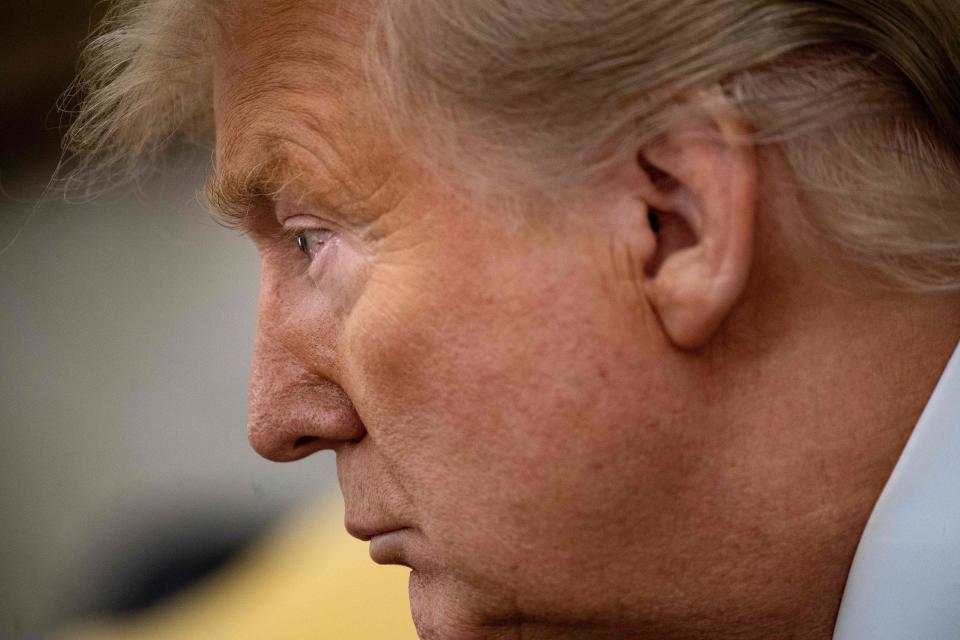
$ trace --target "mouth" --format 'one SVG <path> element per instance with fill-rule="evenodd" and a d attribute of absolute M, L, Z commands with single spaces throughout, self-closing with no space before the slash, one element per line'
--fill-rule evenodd
<path fill-rule="evenodd" d="M 407 528 L 403 528 L 376 535 L 370 540 L 369 553 L 372 560 L 376 563 L 382 565 L 402 565 L 412 568 L 407 555 L 407 543 L 413 530 Z"/>
<path fill-rule="evenodd" d="M 369 551 L 371 559 L 376 563 L 381 565 L 395 564 L 410 566 L 405 557 L 405 545 L 413 531 L 410 527 L 366 527 L 356 523 L 348 522 L 345 527 L 350 535 L 362 541 L 370 543 Z"/>
<path fill-rule="evenodd" d="M 375 526 L 370 526 L 358 523 L 347 521 L 345 527 L 348 533 L 353 537 L 359 540 L 366 542 L 370 541 L 379 536 L 388 534 L 397 531 L 405 529 L 407 527 Z"/>

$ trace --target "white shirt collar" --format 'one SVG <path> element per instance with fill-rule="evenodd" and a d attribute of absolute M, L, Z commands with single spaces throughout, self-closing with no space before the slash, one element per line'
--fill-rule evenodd
<path fill-rule="evenodd" d="M 833 638 L 837 640 L 960 640 L 960 350 L 958 346 L 922 414 L 873 510 L 859 544 L 847 582 Z"/>

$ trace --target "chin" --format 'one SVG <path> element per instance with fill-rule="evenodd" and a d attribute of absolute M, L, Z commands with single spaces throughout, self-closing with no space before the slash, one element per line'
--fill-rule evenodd
<path fill-rule="evenodd" d="M 493 620 L 504 620 L 505 616 L 493 616 L 484 613 L 478 604 L 490 600 L 450 578 L 413 570 L 409 579 L 409 597 L 413 620 L 420 640 L 519 640 L 519 630 L 512 627 L 495 624 Z"/>

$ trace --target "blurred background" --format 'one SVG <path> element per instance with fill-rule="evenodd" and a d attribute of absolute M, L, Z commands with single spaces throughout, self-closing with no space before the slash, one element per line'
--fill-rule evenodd
<path fill-rule="evenodd" d="M 44 638 L 82 619 L 136 615 L 166 601 L 169 595 L 235 564 L 284 529 L 290 513 L 300 512 L 300 531 L 335 525 L 337 546 L 343 534 L 332 457 L 323 454 L 294 465 L 271 464 L 255 456 L 245 438 L 246 383 L 255 321 L 257 257 L 249 242 L 213 223 L 199 205 L 196 194 L 210 161 L 203 149 L 174 159 L 175 169 L 127 193 L 109 195 L 94 203 L 69 205 L 44 190 L 58 160 L 60 135 L 66 123 L 55 105 L 75 73 L 80 45 L 105 7 L 90 0 L 19 2 L 4 0 L 0 45 L 0 367 L 0 638 Z M 302 514 L 313 503 L 328 504 L 305 525 Z M 259 575 L 281 576 L 260 554 Z M 323 537 L 306 534 L 291 544 L 310 545 Z M 297 637 L 347 637 L 304 630 Z M 348 553 L 366 558 L 366 547 L 358 542 Z M 234 570 L 233 581 L 250 580 Z"/>

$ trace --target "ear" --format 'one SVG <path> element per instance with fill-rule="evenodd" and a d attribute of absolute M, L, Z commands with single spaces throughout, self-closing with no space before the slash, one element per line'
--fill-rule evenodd
<path fill-rule="evenodd" d="M 744 291 L 750 270 L 754 237 L 754 216 L 757 193 L 757 170 L 755 149 L 747 141 L 747 126 L 732 109 L 716 107 L 679 121 L 653 143 L 639 151 L 637 160 L 641 197 L 648 205 L 650 223 L 656 237 L 656 251 L 646 266 L 644 290 L 670 340 L 681 348 L 698 348 L 710 340 Z"/>

